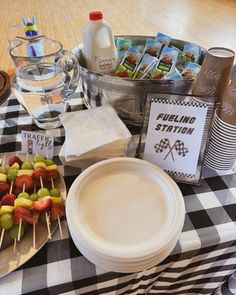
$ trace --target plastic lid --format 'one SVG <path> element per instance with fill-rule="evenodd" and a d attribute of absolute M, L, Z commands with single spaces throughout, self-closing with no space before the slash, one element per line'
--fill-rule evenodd
<path fill-rule="evenodd" d="M 90 12 L 89 15 L 89 19 L 92 20 L 99 20 L 103 19 L 103 13 L 100 11 L 92 11 L 94 12 Z"/>

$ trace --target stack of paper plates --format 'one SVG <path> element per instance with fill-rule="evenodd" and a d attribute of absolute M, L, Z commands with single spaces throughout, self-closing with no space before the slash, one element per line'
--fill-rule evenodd
<path fill-rule="evenodd" d="M 86 258 L 97 265 L 108 270 L 120 272 L 135 272 L 149 268 L 159 263 L 169 255 L 176 243 L 183 226 L 185 211 L 183 197 L 176 183 L 160 168 L 146 161 L 132 158 L 114 158 L 94 164 L 79 175 L 73 184 L 69 192 L 66 205 L 66 212 L 69 229 L 74 243 Z"/>

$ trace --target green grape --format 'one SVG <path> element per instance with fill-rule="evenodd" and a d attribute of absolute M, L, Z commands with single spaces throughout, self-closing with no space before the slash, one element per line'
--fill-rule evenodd
<path fill-rule="evenodd" d="M 19 225 L 14 224 L 11 228 L 10 230 L 10 234 L 12 238 L 12 239 L 16 239 L 18 237 Z M 22 238 L 24 234 L 24 226 L 22 222 L 21 227 L 20 238 Z"/>
<path fill-rule="evenodd" d="M 3 166 L 0 166 L 0 173 L 5 174 L 7 174 L 7 168 Z"/>
<path fill-rule="evenodd" d="M 54 188 L 50 190 L 50 196 L 55 197 L 60 197 L 60 190 L 56 188 Z"/>
<path fill-rule="evenodd" d="M 26 192 L 22 192 L 18 194 L 17 198 L 22 198 L 29 199 L 29 194 Z"/>
<path fill-rule="evenodd" d="M 37 201 L 38 200 L 38 196 L 37 193 L 32 193 L 29 197 L 29 199 L 33 201 Z"/>
<path fill-rule="evenodd" d="M 45 160 L 46 166 L 54 165 L 54 161 L 50 159 L 47 159 Z"/>
<path fill-rule="evenodd" d="M 14 181 L 16 179 L 18 172 L 18 170 L 14 168 L 9 168 L 7 173 L 7 177 L 9 181 Z"/>
<path fill-rule="evenodd" d="M 9 230 L 14 224 L 14 222 L 12 214 L 6 213 L 7 214 L 3 214 L 0 218 L 0 223 L 3 229 L 4 228 L 5 230 Z"/>
<path fill-rule="evenodd" d="M 37 154 L 37 155 L 34 156 L 33 161 L 36 162 L 44 162 L 45 160 L 46 159 L 42 156 Z"/>
<path fill-rule="evenodd" d="M 34 169 L 33 168 L 33 166 L 31 162 L 27 161 L 23 162 L 23 164 L 21 165 L 21 169 L 26 170 Z"/>
<path fill-rule="evenodd" d="M 44 196 L 49 196 L 50 194 L 48 189 L 46 188 L 43 188 L 39 189 L 37 193 L 39 198 L 46 197 Z"/>
<path fill-rule="evenodd" d="M 34 163 L 33 169 L 34 168 L 35 169 L 39 167 L 47 168 L 46 167 L 46 166 L 45 162 L 39 161 L 41 162 L 38 162 Z"/>

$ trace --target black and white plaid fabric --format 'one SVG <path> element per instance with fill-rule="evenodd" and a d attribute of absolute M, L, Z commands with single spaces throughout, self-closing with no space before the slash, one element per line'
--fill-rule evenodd
<path fill-rule="evenodd" d="M 212 170 L 205 168 L 202 183 L 200 187 L 183 184 L 178 184 L 184 196 L 186 210 L 185 223 L 179 240 L 170 256 L 155 267 L 141 272 L 126 274 L 111 272 L 99 268 L 88 261 L 78 250 L 73 243 L 67 228 L 66 218 L 62 222 L 64 238 L 60 238 L 59 230 L 55 232 L 52 239 L 41 248 L 35 256 L 19 268 L 0 279 L 0 294 L 44 294 L 64 294 L 68 295 L 77 294 L 167 294 L 208 294 L 221 295 L 234 294 L 236 290 L 235 272 L 236 268 L 236 177 L 233 171 L 219 174 Z M 21 130 L 30 130 L 39 131 L 27 113 L 18 103 L 13 95 L 0 108 L 0 152 L 13 152 L 21 150 Z M 64 128 L 59 128 L 54 130 L 40 131 L 55 135 L 55 161 L 60 164 L 58 153 L 64 141 Z M 68 189 L 80 171 L 79 169 L 63 166 L 65 183 Z M 82 93 L 77 93 L 78 99 L 73 100 L 72 110 L 83 108 L 81 99 Z"/>
<path fill-rule="evenodd" d="M 184 143 L 182 141 L 178 140 L 175 142 L 175 149 L 180 156 L 185 157 L 188 152 L 188 150 L 185 146 L 184 148 Z"/>
<path fill-rule="evenodd" d="M 168 138 L 164 138 L 163 140 L 162 138 L 159 144 L 155 144 L 154 147 L 156 152 L 159 153 L 163 152 L 166 148 L 170 146 L 169 144 L 169 140 Z"/>

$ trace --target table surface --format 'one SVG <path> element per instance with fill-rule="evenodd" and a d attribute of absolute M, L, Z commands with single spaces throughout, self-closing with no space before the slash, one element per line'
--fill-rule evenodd
<path fill-rule="evenodd" d="M 232 294 L 235 287 L 234 272 L 236 261 L 235 225 L 236 217 L 236 177 L 233 172 L 226 175 L 219 175 L 210 170 L 204 169 L 205 178 L 200 188 L 187 185 L 180 185 L 184 198 L 187 212 L 184 227 L 180 239 L 171 255 L 157 267 L 136 274 L 119 274 L 100 269 L 84 258 L 74 245 L 70 237 L 67 227 L 66 220 L 62 221 L 64 238 L 60 238 L 59 232 L 54 233 L 52 240 L 45 245 L 31 260 L 14 272 L 0 279 L 0 294 L 116 294 L 187 294 L 210 294 L 225 281 L 225 283 L 214 294 Z M 143 0 L 130 1 L 86 0 L 44 0 L 31 2 L 24 0 L 0 0 L 0 6 L 1 24 L 0 29 L 0 69 L 9 73 L 12 78 L 15 69 L 8 53 L 8 39 L 24 34 L 22 17 L 35 16 L 40 34 L 44 34 L 62 42 L 65 49 L 72 49 L 82 41 L 81 29 L 87 22 L 89 12 L 93 10 L 102 10 L 106 19 L 111 25 L 115 35 L 154 35 L 158 32 L 162 32 L 176 39 L 186 40 L 200 45 L 205 48 L 216 46 L 227 47 L 236 51 L 236 0 L 181 0 L 177 1 Z M 19 105 L 16 98 L 12 97 L 0 107 L 0 152 L 21 150 L 21 130 L 38 130 L 28 115 Z M 55 136 L 55 155 L 59 152 L 65 136 L 63 127 L 49 132 Z M 68 189 L 78 174 L 78 170 L 64 167 L 64 178 Z"/>
<path fill-rule="evenodd" d="M 195 43 L 205 48 L 209 48 L 215 46 L 227 47 L 236 51 L 236 0 L 181 0 L 177 1 L 167 0 L 163 1 L 157 0 L 138 0 L 134 1 L 130 0 L 123 1 L 117 0 L 66 0 L 43 0 L 37 1 L 17 0 L 0 0 L 0 7 L 1 24 L 0 29 L 0 69 L 6 71 L 13 76 L 14 71 L 13 64 L 8 53 L 8 39 L 24 35 L 22 16 L 28 17 L 35 16 L 38 27 L 39 33 L 62 42 L 66 49 L 72 49 L 82 41 L 82 36 L 81 29 L 87 23 L 88 17 L 88 13 L 93 10 L 102 10 L 105 18 L 111 25 L 115 35 L 147 35 L 154 36 L 158 31 L 166 34 L 173 38 L 184 40 Z"/>
<path fill-rule="evenodd" d="M 232 294 L 221 292 L 232 288 L 227 285 L 230 279 L 231 285 L 235 283 L 234 276 L 236 265 L 236 176 L 232 170 L 221 175 L 205 167 L 201 187 L 184 184 L 178 184 L 183 194 L 186 208 L 185 221 L 181 235 L 171 255 L 157 266 L 141 272 L 129 274 L 110 272 L 95 266 L 84 257 L 75 246 L 70 236 L 65 218 L 62 223 L 64 237 L 60 238 L 59 231 L 55 232 L 52 239 L 32 258 L 20 268 L 0 279 L 0 294 L 148 294 L 212 294 L 217 287 L 221 287 L 215 294 Z M 15 97 L 11 96 L 5 103 L 0 106 L 0 153 L 20 151 L 21 147 L 21 130 L 39 131 L 29 115 L 19 104 Z M 59 128 L 52 130 L 42 131 L 55 136 L 55 161 L 60 164 L 58 154 L 65 138 L 65 132 L 63 128 Z M 64 165 L 63 170 L 65 182 L 68 189 L 81 170 Z M 84 94 L 79 92 L 77 102 L 71 109 L 75 110 L 83 108 L 80 97 Z"/>

